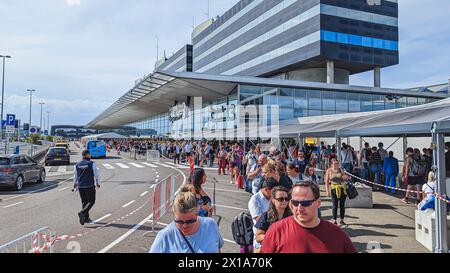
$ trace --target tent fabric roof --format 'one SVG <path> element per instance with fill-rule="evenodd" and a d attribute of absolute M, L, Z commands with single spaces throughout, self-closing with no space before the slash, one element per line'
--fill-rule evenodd
<path fill-rule="evenodd" d="M 406 108 L 374 112 L 337 115 L 330 117 L 323 117 L 300 119 L 300 124 L 298 127 L 300 137 L 333 137 L 337 136 L 344 137 L 358 136 L 387 137 L 408 135 L 409 136 L 429 136 L 434 122 L 439 120 L 437 130 L 450 133 L 450 98 L 432 103 Z"/>
<path fill-rule="evenodd" d="M 128 137 L 121 135 L 117 133 L 111 132 L 112 133 L 107 133 L 95 135 L 87 136 L 87 138 L 105 139 L 128 139 Z"/>

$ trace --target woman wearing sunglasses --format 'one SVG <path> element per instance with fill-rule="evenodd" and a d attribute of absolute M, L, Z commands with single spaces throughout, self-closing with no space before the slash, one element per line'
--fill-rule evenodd
<path fill-rule="evenodd" d="M 347 182 L 349 178 L 342 170 L 339 166 L 339 162 L 335 159 L 332 159 L 331 163 L 331 167 L 326 171 L 325 177 L 326 193 L 327 197 L 332 197 L 333 209 L 332 208 L 333 216 L 333 223 L 337 225 L 337 216 L 338 206 L 340 209 L 340 222 L 339 224 L 343 227 L 347 226 L 344 221 L 345 215 L 345 203 L 348 195 L 347 192 Z M 330 189 L 330 183 L 331 185 L 331 192 Z"/>
<path fill-rule="evenodd" d="M 255 226 L 257 230 L 256 235 L 256 241 L 261 244 L 264 239 L 265 234 L 272 224 L 276 222 L 286 218 L 292 215 L 289 206 L 290 197 L 289 196 L 289 191 L 285 187 L 279 186 L 272 189 L 271 194 L 272 197 L 270 202 L 271 202 L 269 210 L 263 214 Z"/>
<path fill-rule="evenodd" d="M 198 216 L 198 208 L 197 199 L 192 192 L 192 186 L 183 186 L 174 201 L 173 210 L 174 220 L 171 224 L 159 232 L 150 250 L 150 253 L 219 253 L 224 244 L 224 241 L 215 222 L 212 218 Z"/>
<path fill-rule="evenodd" d="M 195 194 L 198 202 L 199 210 L 199 216 L 204 217 L 212 217 L 213 213 L 212 201 L 205 191 L 203 190 L 202 185 L 206 183 L 207 176 L 203 168 L 195 168 L 191 177 L 191 184 L 193 185 Z"/>

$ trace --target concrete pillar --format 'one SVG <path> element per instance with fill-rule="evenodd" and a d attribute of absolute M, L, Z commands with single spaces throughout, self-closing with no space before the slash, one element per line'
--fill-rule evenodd
<path fill-rule="evenodd" d="M 379 66 L 375 66 L 374 69 L 374 87 L 381 87 L 381 67 Z"/>
<path fill-rule="evenodd" d="M 335 80 L 334 69 L 334 61 L 328 60 L 327 61 L 327 83 L 330 84 L 334 84 Z"/>

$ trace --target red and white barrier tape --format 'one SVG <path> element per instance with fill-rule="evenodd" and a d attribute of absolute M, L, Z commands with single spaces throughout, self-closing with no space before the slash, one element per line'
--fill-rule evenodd
<path fill-rule="evenodd" d="M 347 171 L 344 170 L 345 174 L 349 175 L 349 176 L 361 181 L 367 183 L 377 186 L 389 189 L 394 190 L 402 191 L 408 193 L 417 193 L 422 194 L 425 192 L 419 191 L 409 190 L 401 188 L 394 187 L 388 186 L 381 184 L 373 182 L 366 180 L 347 172 Z M 450 204 L 450 202 L 446 197 L 448 196 L 444 195 L 440 195 L 440 194 L 435 192 L 434 195 L 440 200 L 449 204 Z"/>
<path fill-rule="evenodd" d="M 100 229 L 111 225 L 126 219 L 139 211 L 147 205 L 151 200 L 148 200 L 141 206 L 135 210 L 122 217 L 115 220 L 111 222 L 98 227 L 92 230 L 86 232 L 82 234 L 79 234 L 75 236 L 64 235 L 59 237 L 57 237 L 53 240 L 48 236 L 43 233 L 36 233 L 34 236 L 33 245 L 32 249 L 29 253 L 43 253 L 43 252 L 48 250 L 51 246 L 58 242 L 62 241 L 71 240 L 78 238 L 83 237 Z M 36 246 L 38 236 L 45 240 L 45 243 L 39 246 Z"/>

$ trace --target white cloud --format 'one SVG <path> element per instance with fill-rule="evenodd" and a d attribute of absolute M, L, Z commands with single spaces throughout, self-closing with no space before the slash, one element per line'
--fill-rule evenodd
<path fill-rule="evenodd" d="M 81 5 L 81 0 L 65 0 L 66 4 L 70 6 L 77 6 Z"/>

